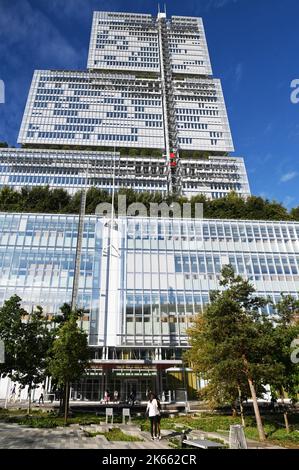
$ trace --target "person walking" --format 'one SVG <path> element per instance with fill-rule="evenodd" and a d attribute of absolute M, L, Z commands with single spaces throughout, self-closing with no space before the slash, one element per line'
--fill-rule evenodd
<path fill-rule="evenodd" d="M 44 404 L 44 399 L 45 389 L 43 384 L 41 390 L 41 391 L 39 399 L 39 405 L 40 405 L 42 401 L 43 406 Z"/>
<path fill-rule="evenodd" d="M 21 402 L 21 399 L 22 387 L 23 386 L 19 385 L 18 392 L 17 400 L 20 402 Z"/>
<path fill-rule="evenodd" d="M 132 390 L 129 397 L 129 402 L 131 405 L 133 407 L 135 403 L 136 397 L 135 391 L 133 390 Z"/>
<path fill-rule="evenodd" d="M 154 394 L 152 392 L 149 397 L 149 400 L 147 404 L 146 414 L 148 415 L 150 422 L 150 429 L 152 441 L 153 440 L 157 439 L 157 417 L 159 413 L 158 404 Z"/>
<path fill-rule="evenodd" d="M 106 390 L 104 394 L 104 400 L 105 404 L 108 404 L 110 401 L 110 395 L 108 390 Z"/>
<path fill-rule="evenodd" d="M 14 384 L 12 389 L 11 390 L 10 397 L 9 401 L 11 402 L 11 401 L 15 402 L 16 400 L 16 385 Z"/>

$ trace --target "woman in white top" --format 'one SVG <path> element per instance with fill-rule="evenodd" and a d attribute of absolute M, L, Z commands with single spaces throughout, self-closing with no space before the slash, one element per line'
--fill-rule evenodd
<path fill-rule="evenodd" d="M 160 413 L 157 400 L 156 401 L 155 395 L 151 392 L 147 406 L 146 413 L 148 414 L 150 421 L 151 436 L 153 440 L 157 438 L 157 418 Z"/>

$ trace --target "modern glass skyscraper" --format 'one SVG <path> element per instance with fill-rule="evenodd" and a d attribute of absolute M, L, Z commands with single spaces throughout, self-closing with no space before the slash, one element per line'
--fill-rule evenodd
<path fill-rule="evenodd" d="M 226 157 L 234 149 L 220 80 L 213 78 L 209 55 L 204 30 L 201 18 L 179 17 L 175 16 L 167 19 L 165 13 L 159 13 L 157 18 L 150 15 L 104 12 L 94 12 L 87 71 L 35 71 L 19 135 L 19 142 L 24 146 L 64 146 L 107 151 L 125 149 L 124 160 L 131 151 L 140 163 L 146 155 L 159 157 L 166 168 L 168 190 L 188 193 L 189 179 L 185 178 L 184 163 L 186 158 L 204 159 L 217 156 L 216 167 L 220 157 Z M 247 188 L 239 186 L 240 194 L 246 196 L 249 190 L 247 183 Z M 200 187 L 192 187 L 193 191 L 201 192 Z M 209 163 L 212 167 L 215 160 L 209 159 Z M 213 191 L 205 191 L 212 197 Z"/>
<path fill-rule="evenodd" d="M 56 315 L 61 305 L 75 298 L 76 306 L 86 309 L 82 324 L 88 333 L 93 359 L 88 378 L 72 387 L 73 398 L 99 399 L 107 388 L 118 391 L 124 400 L 134 388 L 138 399 L 145 399 L 147 391 L 165 392 L 166 399 L 183 400 L 196 396 L 198 380 L 189 368 L 184 368 L 182 356 L 188 344 L 186 332 L 194 317 L 209 301 L 210 290 L 219 288 L 220 267 L 230 263 L 237 273 L 251 280 L 259 295 L 268 296 L 275 302 L 284 293 L 299 296 L 299 223 L 275 222 L 136 217 L 103 218 L 98 215 L 82 217 L 83 210 L 80 215 L 20 214 L 0 214 L 0 304 L 17 292 L 27 309 L 40 304 L 49 315 Z M 34 74 L 19 135 L 20 149 L 0 149 L 0 185 L 17 188 L 48 184 L 52 188 L 62 187 L 73 193 L 79 189 L 93 186 L 110 191 L 126 188 L 142 191 L 169 193 L 173 190 L 189 196 L 201 194 L 213 199 L 225 196 L 232 190 L 244 197 L 251 195 L 243 159 L 230 156 L 233 146 L 220 80 L 213 78 L 202 19 L 173 16 L 169 20 L 163 12 L 157 16 L 126 13 L 96 12 L 93 19 L 87 71 L 38 70 Z"/>
<path fill-rule="evenodd" d="M 168 46 L 168 52 L 171 58 L 173 72 L 206 76 L 211 76 L 212 72 L 202 18 L 172 16 L 168 22 L 165 14 L 159 13 L 157 18 L 147 14 L 138 14 L 111 12 L 94 12 L 88 60 L 88 69 L 93 70 L 120 70 L 122 66 L 124 70 L 152 72 L 160 74 L 161 60 L 160 49 L 160 39 L 162 39 L 164 48 Z M 159 26 L 165 22 L 167 37 L 160 38 Z"/>

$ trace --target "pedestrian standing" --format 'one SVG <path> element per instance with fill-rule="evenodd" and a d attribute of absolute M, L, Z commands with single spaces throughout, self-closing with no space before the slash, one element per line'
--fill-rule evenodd
<path fill-rule="evenodd" d="M 110 399 L 109 391 L 107 389 L 104 394 L 104 401 L 107 405 L 109 403 Z"/>
<path fill-rule="evenodd" d="M 44 404 L 44 396 L 45 390 L 44 385 L 42 385 L 41 392 L 39 399 L 39 405 L 42 401 L 43 406 Z"/>
<path fill-rule="evenodd" d="M 21 402 L 21 398 L 22 388 L 20 384 L 18 390 L 18 395 L 17 399 L 20 403 Z"/>
<path fill-rule="evenodd" d="M 10 401 L 11 401 L 15 402 L 16 398 L 16 385 L 14 384 L 10 394 Z"/>
<path fill-rule="evenodd" d="M 132 407 L 134 406 L 136 398 L 136 394 L 135 394 L 134 390 L 133 390 L 130 395 L 129 398 L 130 403 Z"/>
<path fill-rule="evenodd" d="M 146 414 L 148 415 L 150 422 L 150 428 L 151 436 L 152 440 L 157 439 L 157 417 L 159 413 L 157 399 L 156 401 L 155 395 L 151 392 L 147 405 Z"/>

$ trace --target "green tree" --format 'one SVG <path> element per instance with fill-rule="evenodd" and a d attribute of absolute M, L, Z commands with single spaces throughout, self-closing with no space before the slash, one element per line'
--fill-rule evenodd
<path fill-rule="evenodd" d="M 231 395 L 233 399 L 239 392 L 248 388 L 253 404 L 260 440 L 265 440 L 265 434 L 261 418 L 257 399 L 263 390 L 263 384 L 268 384 L 279 371 L 280 374 L 281 367 L 273 361 L 272 354 L 274 346 L 273 323 L 261 311 L 267 301 L 256 296 L 252 285 L 241 277 L 235 275 L 232 266 L 225 266 L 222 270 L 221 285 L 224 290 L 211 292 L 211 301 L 202 314 L 198 315 L 189 331 L 191 349 L 188 353 L 188 357 L 194 367 L 208 382 L 211 389 L 219 389 L 219 394 L 226 394 L 233 384 L 235 392 Z"/>
<path fill-rule="evenodd" d="M 67 191 L 61 188 L 55 188 L 51 190 L 49 203 L 47 209 L 48 212 L 56 212 L 63 213 L 67 212 L 67 208 L 71 200 L 71 196 L 69 195 Z"/>
<path fill-rule="evenodd" d="M 213 212 L 211 215 L 216 218 L 225 218 L 229 219 L 231 218 L 235 219 L 236 218 L 240 219 L 245 218 L 245 208 L 246 202 L 241 198 L 234 192 L 230 192 L 226 197 L 220 199 L 216 199 L 208 202 L 208 204 Z"/>
<path fill-rule="evenodd" d="M 21 307 L 21 299 L 17 296 L 13 296 L 8 300 L 0 310 L 0 337 L 4 341 L 6 354 L 6 362 L 3 366 L 1 372 L 20 384 L 23 388 L 28 385 L 28 413 L 30 413 L 31 405 L 31 390 L 45 380 L 46 374 L 46 364 L 48 351 L 51 345 L 51 335 L 49 329 L 49 323 L 43 314 L 42 308 L 38 307 L 29 314 Z"/>
<path fill-rule="evenodd" d="M 92 187 L 88 189 L 86 196 L 86 213 L 89 214 L 95 214 L 95 211 L 98 204 L 105 202 L 111 203 L 111 196 L 107 191 L 101 190 L 102 189 Z"/>
<path fill-rule="evenodd" d="M 298 207 L 291 209 L 291 210 L 290 214 L 293 220 L 298 221 L 299 221 L 299 205 Z"/>
<path fill-rule="evenodd" d="M 203 195 L 194 196 L 189 200 L 184 196 L 173 194 L 164 195 L 160 193 L 139 193 L 129 188 L 121 188 L 119 193 L 127 196 L 127 205 L 136 202 L 144 202 L 147 208 L 150 208 L 150 203 L 154 202 L 171 204 L 173 202 L 177 202 L 181 205 L 186 202 L 191 202 L 192 208 L 192 217 L 194 217 L 195 210 L 194 205 L 196 202 L 204 204 L 204 218 L 227 219 L 268 220 L 299 220 L 299 208 L 294 208 L 289 212 L 280 204 L 275 201 L 269 201 L 260 197 L 251 196 L 246 199 L 241 198 L 233 191 L 226 196 L 215 200 L 209 200 Z M 70 196 L 65 189 L 51 189 L 48 187 L 37 186 L 32 188 L 25 187 L 19 191 L 6 187 L 0 189 L 0 210 L 9 212 L 20 211 L 50 213 L 79 213 L 81 198 L 81 190 Z M 86 214 L 94 213 L 97 205 L 102 202 L 111 202 L 111 196 L 107 191 L 92 187 L 87 190 Z M 116 207 L 118 193 L 116 193 L 115 201 Z M 143 149 L 145 153 L 149 150 Z"/>
<path fill-rule="evenodd" d="M 14 296 L 4 302 L 4 304 L 0 309 L 0 337 L 5 346 L 5 363 L 0 365 L 0 372 L 5 376 L 12 376 L 13 371 L 17 369 L 18 340 L 21 336 L 22 332 L 22 318 L 29 314 L 21 307 L 21 300 L 18 296 Z"/>
<path fill-rule="evenodd" d="M 130 148 L 128 152 L 129 156 L 134 156 L 134 157 L 138 155 L 138 150 L 134 148 Z"/>
<path fill-rule="evenodd" d="M 22 210 L 21 203 L 20 205 L 21 199 L 21 194 L 14 190 L 9 187 L 5 186 L 0 191 L 0 210 L 2 211 L 13 212 L 15 211 Z"/>
<path fill-rule="evenodd" d="M 294 401 L 297 401 L 299 390 L 299 376 L 298 365 L 293 363 L 291 360 L 291 345 L 294 339 L 299 338 L 299 322 L 296 320 L 299 309 L 299 301 L 290 295 L 282 295 L 281 300 L 274 305 L 273 306 L 277 323 L 274 331 L 275 345 L 273 352 L 273 357 L 281 366 L 281 373 L 276 375 L 273 379 L 271 385 L 276 391 L 284 403 L 285 394 Z M 287 431 L 289 431 L 288 412 L 287 406 L 284 409 L 284 420 Z"/>
<path fill-rule="evenodd" d="M 72 312 L 69 316 L 61 325 L 58 329 L 53 344 L 51 352 L 51 356 L 48 362 L 48 370 L 51 375 L 58 385 L 63 386 L 64 392 L 64 419 L 66 425 L 69 409 L 69 398 L 70 384 L 80 379 L 84 373 L 88 365 L 89 353 L 87 337 L 87 334 L 80 329 L 77 324 L 78 316 L 78 312 Z"/>
<path fill-rule="evenodd" d="M 68 208 L 66 212 L 69 213 L 73 214 L 77 214 L 80 212 L 81 200 L 82 191 L 77 191 L 72 197 Z"/>

